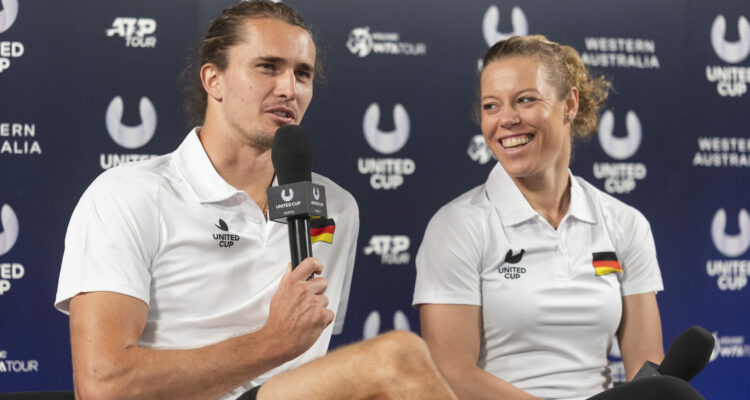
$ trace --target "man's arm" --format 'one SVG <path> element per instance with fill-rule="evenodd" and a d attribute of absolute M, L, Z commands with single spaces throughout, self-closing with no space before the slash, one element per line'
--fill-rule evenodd
<path fill-rule="evenodd" d="M 70 305 L 70 319 L 75 391 L 79 399 L 100 398 L 114 399 L 143 398 L 153 399 L 166 398 L 202 399 L 219 397 L 259 375 L 296 357 L 309 348 L 333 320 L 333 313 L 325 308 L 329 302 L 323 294 L 327 286 L 325 279 L 320 277 L 305 281 L 312 272 L 321 273 L 322 265 L 317 259 L 305 259 L 294 271 L 286 273 L 271 301 L 269 317 L 265 326 L 257 331 L 201 348 L 182 350 L 159 350 L 138 347 L 138 342 L 146 323 L 148 308 L 144 302 L 130 296 L 109 292 L 93 292 L 79 294 L 72 299 Z"/>
<path fill-rule="evenodd" d="M 477 365 L 480 348 L 481 322 L 481 307 L 473 305 L 433 304 L 421 304 L 419 308 L 422 334 L 439 369 L 460 399 L 534 399 L 536 398 L 509 383 L 481 369 Z"/>
<path fill-rule="evenodd" d="M 631 381 L 646 360 L 659 364 L 663 360 L 664 355 L 660 317 L 655 292 L 623 296 L 623 310 L 621 322 L 617 334 L 621 355 L 625 367 L 627 381 Z"/>

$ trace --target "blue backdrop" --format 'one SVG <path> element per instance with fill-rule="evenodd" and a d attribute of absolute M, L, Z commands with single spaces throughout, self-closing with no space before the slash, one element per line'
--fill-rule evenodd
<path fill-rule="evenodd" d="M 356 267 L 345 329 L 334 341 L 335 346 L 395 328 L 419 331 L 417 312 L 410 305 L 414 279 L 414 258 L 428 220 L 441 205 L 484 181 L 494 162 L 469 114 L 476 96 L 478 60 L 493 42 L 512 34 L 540 33 L 576 48 L 589 66 L 610 78 L 616 87 L 603 116 L 598 137 L 575 145 L 573 172 L 642 211 L 651 222 L 666 289 L 659 298 L 666 346 L 689 325 L 700 324 L 712 332 L 718 341 L 709 366 L 692 381 L 707 398 L 742 399 L 750 389 L 750 330 L 747 280 L 750 273 L 750 197 L 747 190 L 750 163 L 749 96 L 750 68 L 750 2 L 726 0 L 601 1 L 475 0 L 290 1 L 314 27 L 326 59 L 329 82 L 318 88 L 303 124 L 314 142 L 314 170 L 329 176 L 351 192 L 360 203 L 361 223 Z M 188 131 L 178 77 L 208 21 L 232 1 L 198 0 L 79 1 L 71 2 L 0 0 L 0 391 L 72 389 L 68 319 L 52 308 L 67 223 L 80 194 L 99 173 L 120 163 L 173 151 Z M 623 373 L 616 350 L 610 354 L 615 375 Z M 367 138 L 391 136 L 391 147 Z"/>

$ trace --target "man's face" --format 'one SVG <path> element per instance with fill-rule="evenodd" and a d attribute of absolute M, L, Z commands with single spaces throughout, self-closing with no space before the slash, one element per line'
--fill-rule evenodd
<path fill-rule="evenodd" d="M 270 149 L 276 130 L 283 125 L 292 124 L 299 124 L 311 100 L 313 92 L 313 77 L 316 54 L 316 50 L 310 34 L 301 28 L 276 19 L 247 19 L 242 42 L 228 49 L 228 64 L 226 69 L 220 73 L 222 96 L 220 112 L 231 131 L 241 135 L 238 139 L 247 144 L 264 149 Z"/>

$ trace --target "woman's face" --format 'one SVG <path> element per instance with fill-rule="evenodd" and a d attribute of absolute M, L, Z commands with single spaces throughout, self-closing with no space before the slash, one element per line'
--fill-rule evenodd
<path fill-rule="evenodd" d="M 533 57 L 517 56 L 494 61 L 486 66 L 481 76 L 480 87 L 481 129 L 488 146 L 510 176 L 514 178 L 526 178 L 542 176 L 549 173 L 567 171 L 570 160 L 571 137 L 570 132 L 570 122 L 566 118 L 567 113 L 573 118 L 577 109 L 577 90 L 573 87 L 564 100 L 560 100 L 554 87 L 547 79 L 545 66 Z"/>

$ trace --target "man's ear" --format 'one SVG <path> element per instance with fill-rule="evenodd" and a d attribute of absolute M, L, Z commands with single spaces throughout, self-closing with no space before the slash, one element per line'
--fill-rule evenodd
<path fill-rule="evenodd" d="M 569 117 L 571 121 L 574 119 L 577 114 L 579 103 L 579 90 L 575 87 L 571 87 L 571 88 L 565 100 L 565 114 Z"/>
<path fill-rule="evenodd" d="M 200 70 L 200 78 L 205 91 L 209 96 L 217 101 L 221 101 L 223 98 L 223 90 L 221 77 L 221 73 L 215 65 L 211 63 L 205 63 Z"/>

